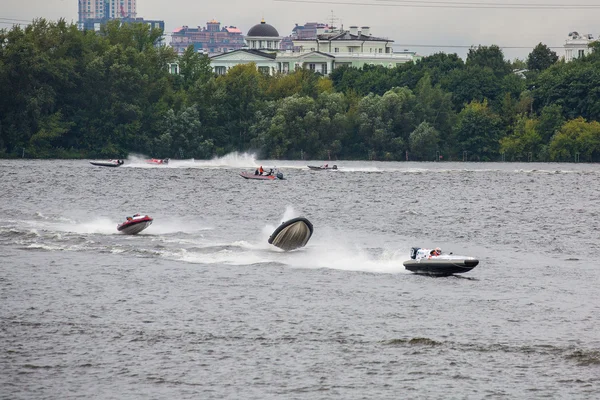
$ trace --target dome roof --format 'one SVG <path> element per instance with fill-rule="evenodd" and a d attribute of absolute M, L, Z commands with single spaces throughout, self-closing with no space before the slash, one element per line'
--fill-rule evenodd
<path fill-rule="evenodd" d="M 249 37 L 279 37 L 279 33 L 272 25 L 266 24 L 264 20 L 262 20 L 261 23 L 254 26 L 249 30 L 246 36 Z"/>

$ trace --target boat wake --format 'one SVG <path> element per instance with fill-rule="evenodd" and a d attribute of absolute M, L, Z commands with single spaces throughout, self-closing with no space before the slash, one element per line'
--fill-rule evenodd
<path fill-rule="evenodd" d="M 315 235 L 306 247 L 286 252 L 268 243 L 268 238 L 280 222 L 296 217 L 299 213 L 289 205 L 282 214 L 281 220 L 266 224 L 255 233 L 231 240 L 219 240 L 220 232 L 201 223 L 157 216 L 155 220 L 160 222 L 152 225 L 136 236 L 121 235 L 116 228 L 119 221 L 101 216 L 90 219 L 75 219 L 60 217 L 37 216 L 32 220 L 10 220 L 0 221 L 0 244 L 7 244 L 31 251 L 66 251 L 110 253 L 121 256 L 134 255 L 146 257 L 155 257 L 194 264 L 251 266 L 258 265 L 313 269 L 329 269 L 375 273 L 406 273 L 402 262 L 406 257 L 405 245 L 394 250 L 375 246 L 369 248 L 360 237 L 328 227 L 315 226 Z"/>
<path fill-rule="evenodd" d="M 130 155 L 126 160 L 124 167 L 137 168 L 218 168 L 257 168 L 259 164 L 254 153 L 242 153 L 234 152 L 221 157 L 216 157 L 210 160 L 180 159 L 169 159 L 168 164 L 159 165 L 146 163 L 149 157 L 143 155 L 135 154 Z"/>

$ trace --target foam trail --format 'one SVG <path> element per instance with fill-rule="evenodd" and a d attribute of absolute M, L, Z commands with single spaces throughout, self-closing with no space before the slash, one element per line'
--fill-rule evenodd
<path fill-rule="evenodd" d="M 251 167 L 253 168 L 258 167 L 256 160 L 256 155 L 252 153 L 242 153 L 234 152 L 221 157 L 216 157 L 211 160 L 206 160 L 196 161 L 195 164 L 196 167 L 205 168 L 229 168 L 227 167 L 236 168 L 247 168 Z"/>
<path fill-rule="evenodd" d="M 267 225 L 262 229 L 261 236 L 257 242 L 236 242 L 225 245 L 212 245 L 209 252 L 203 251 L 199 253 L 191 251 L 180 258 L 182 261 L 205 264 L 251 265 L 256 264 L 277 264 L 293 268 L 316 269 L 330 269 L 376 273 L 408 273 L 402 263 L 407 257 L 407 250 L 403 247 L 391 249 L 379 248 L 366 248 L 361 240 L 355 243 L 345 235 L 338 232 L 330 232 L 319 238 L 319 242 L 314 245 L 309 244 L 304 248 L 287 252 L 268 244 L 267 239 L 275 228 L 271 225 Z M 338 238 L 344 238 L 343 242 Z"/>
<path fill-rule="evenodd" d="M 213 229 L 213 228 L 205 226 L 201 221 L 192 221 L 188 219 L 181 220 L 179 219 L 159 216 L 154 218 L 153 224 L 144 231 L 145 232 L 150 231 L 155 234 L 166 234 L 179 233 L 190 234 Z"/>
<path fill-rule="evenodd" d="M 52 224 L 49 227 L 59 231 L 82 234 L 114 234 L 118 233 L 117 228 L 118 222 L 104 217 L 94 219 L 84 222 L 76 222 Z"/>

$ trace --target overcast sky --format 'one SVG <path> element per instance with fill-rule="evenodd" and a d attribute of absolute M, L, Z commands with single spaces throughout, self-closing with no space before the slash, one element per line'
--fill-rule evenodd
<path fill-rule="evenodd" d="M 424 0 L 417 1 L 397 0 L 296 0 L 301 2 L 266 0 L 137 0 L 138 17 L 164 20 L 167 33 L 182 25 L 205 26 L 207 21 L 214 18 L 223 24 L 237 26 L 244 34 L 264 17 L 265 21 L 275 27 L 281 36 L 289 35 L 296 23 L 301 25 L 307 22 L 329 22 L 333 17 L 346 28 L 352 25 L 369 26 L 373 35 L 394 40 L 396 50 L 409 49 L 423 55 L 429 55 L 437 52 L 456 53 L 465 58 L 469 46 L 498 44 L 502 48 L 507 59 L 526 58 L 534 46 L 541 42 L 551 47 L 560 56 L 564 55 L 562 47 L 569 32 L 576 31 L 582 34 L 592 33 L 595 39 L 600 33 L 600 9 L 573 9 L 579 5 L 595 5 L 592 0 Z M 38 16 L 53 20 L 63 17 L 68 21 L 77 22 L 77 0 L 0 0 L 0 28 L 11 28 L 11 19 L 29 21 Z M 496 5 L 517 4 L 558 5 L 555 9 L 514 9 L 501 8 Z M 455 8 L 469 3 L 477 3 L 479 8 Z M 497 8 L 480 8 L 482 4 L 495 4 Z M 410 7 L 409 4 L 416 4 L 427 7 Z M 451 7 L 439 7 L 447 2 Z M 358 2 L 362 5 L 349 5 Z"/>

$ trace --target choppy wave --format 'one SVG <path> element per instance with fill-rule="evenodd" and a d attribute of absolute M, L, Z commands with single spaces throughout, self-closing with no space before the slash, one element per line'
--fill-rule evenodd
<path fill-rule="evenodd" d="M 414 346 L 439 347 L 449 350 L 458 350 L 462 352 L 493 353 L 520 354 L 526 356 L 531 355 L 556 357 L 583 367 L 600 365 L 600 349 L 579 349 L 572 346 L 562 346 L 544 344 L 536 345 L 510 345 L 495 343 L 488 344 L 476 343 L 464 343 L 453 341 L 438 340 L 425 337 L 414 337 L 412 338 L 399 338 L 382 341 L 381 344 L 385 346 L 393 346 L 410 347 Z"/>

